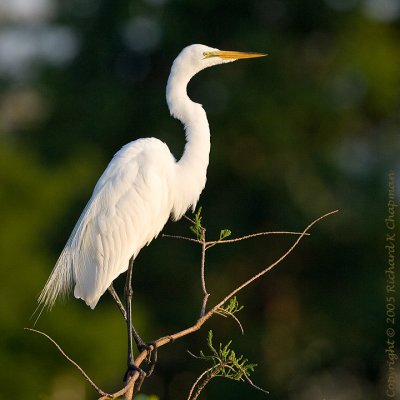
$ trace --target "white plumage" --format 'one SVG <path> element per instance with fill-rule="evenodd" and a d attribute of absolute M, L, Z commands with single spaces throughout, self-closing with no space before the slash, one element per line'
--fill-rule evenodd
<path fill-rule="evenodd" d="M 39 298 L 39 302 L 51 308 L 58 295 L 67 293 L 74 286 L 74 296 L 83 300 L 93 309 L 102 295 L 117 276 L 127 270 L 129 259 L 136 256 L 142 248 L 158 235 L 170 216 L 175 220 L 180 219 L 189 207 L 194 208 L 205 185 L 210 147 L 210 133 L 206 114 L 201 105 L 190 100 L 186 91 L 187 85 L 192 76 L 204 68 L 242 58 L 260 57 L 264 54 L 223 51 L 202 45 L 192 45 L 185 48 L 174 61 L 168 81 L 166 95 L 171 114 L 182 122 L 185 128 L 186 142 L 184 152 L 180 160 L 176 161 L 165 143 L 155 138 L 138 139 L 126 145 L 115 155 L 95 186 L 92 196 L 80 217 Z"/>

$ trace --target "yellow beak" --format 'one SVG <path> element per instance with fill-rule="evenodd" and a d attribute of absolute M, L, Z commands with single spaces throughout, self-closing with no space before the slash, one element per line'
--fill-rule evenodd
<path fill-rule="evenodd" d="M 213 51 L 205 54 L 203 58 L 218 57 L 225 60 L 233 60 L 238 59 L 253 58 L 267 56 L 267 54 L 263 53 L 248 52 L 228 51 Z"/>

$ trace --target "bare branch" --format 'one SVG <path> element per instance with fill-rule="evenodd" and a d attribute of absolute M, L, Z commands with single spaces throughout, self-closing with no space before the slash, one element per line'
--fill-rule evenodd
<path fill-rule="evenodd" d="M 241 241 L 260 236 L 277 235 L 301 235 L 303 232 L 279 231 L 273 231 L 269 232 L 261 232 L 243 236 L 237 238 L 229 239 L 222 239 L 214 241 L 210 241 L 206 242 L 206 250 L 218 244 L 227 244 Z M 183 236 L 166 234 L 162 234 L 161 237 L 165 238 L 169 238 L 183 240 L 188 241 L 199 244 L 202 244 L 202 241 L 197 239 L 192 238 Z M 309 235 L 307 232 L 305 235 Z"/>
<path fill-rule="evenodd" d="M 29 328 L 24 328 L 25 330 L 37 333 L 45 337 L 52 342 L 63 356 L 72 364 L 78 369 L 88 382 L 99 394 L 103 396 L 104 399 L 110 398 L 114 397 L 113 396 L 103 391 L 96 385 L 82 368 L 73 360 L 67 355 L 57 343 L 57 342 L 44 332 L 35 329 Z"/>
<path fill-rule="evenodd" d="M 192 224 L 195 224 L 195 221 L 190 218 L 189 218 L 186 214 L 182 216 Z"/>
<path fill-rule="evenodd" d="M 214 312 L 221 316 L 225 318 L 229 316 L 233 318 L 239 326 L 240 330 L 241 330 L 241 334 L 244 335 L 244 330 L 242 325 L 239 319 L 232 313 L 225 313 L 225 314 L 219 311 Z"/>
<path fill-rule="evenodd" d="M 311 227 L 321 220 L 325 218 L 338 212 L 337 210 L 327 213 L 315 220 L 307 226 L 294 243 L 285 253 L 274 262 L 260 272 L 255 275 L 249 279 L 232 291 L 222 300 L 207 313 L 204 317 L 208 317 L 207 319 L 220 307 L 230 298 L 236 294 L 251 283 L 258 279 L 267 273 L 271 270 L 282 261 L 296 248 L 299 243 L 307 233 Z"/>
<path fill-rule="evenodd" d="M 209 293 L 205 293 L 207 294 L 204 294 L 203 298 L 202 305 L 200 313 L 200 317 L 204 316 L 205 312 L 208 299 L 210 294 Z"/>
<path fill-rule="evenodd" d="M 201 318 L 205 313 L 208 298 L 210 294 L 207 292 L 205 278 L 205 262 L 206 244 L 207 244 L 205 239 L 206 237 L 206 229 L 202 227 L 202 233 L 203 231 L 202 237 L 203 239 L 201 245 L 202 245 L 201 258 L 201 280 L 203 295 L 203 300 L 200 315 Z"/>
<path fill-rule="evenodd" d="M 248 375 L 243 371 L 243 374 L 245 378 L 250 385 L 251 386 L 254 388 L 267 394 L 269 394 L 269 391 L 266 390 L 254 384 Z"/>
<path fill-rule="evenodd" d="M 273 231 L 269 232 L 261 232 L 247 235 L 236 238 L 230 239 L 222 239 L 215 241 L 206 242 L 207 250 L 212 247 L 218 244 L 226 244 L 233 243 L 241 241 L 260 236 L 277 235 L 301 235 L 304 233 L 302 232 L 280 231 Z M 307 233 L 303 234 L 306 235 L 310 235 Z"/>
<path fill-rule="evenodd" d="M 184 240 L 193 242 L 198 244 L 202 244 L 202 241 L 193 238 L 182 236 L 176 235 L 162 234 L 161 236 L 166 238 L 170 238 Z"/>

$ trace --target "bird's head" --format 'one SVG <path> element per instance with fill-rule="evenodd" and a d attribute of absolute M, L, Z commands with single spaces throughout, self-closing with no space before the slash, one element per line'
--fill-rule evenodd
<path fill-rule="evenodd" d="M 239 59 L 261 57 L 267 54 L 231 51 L 224 51 L 199 44 L 193 44 L 183 49 L 173 63 L 167 85 L 166 92 L 167 100 L 171 114 L 182 121 L 184 106 L 188 104 L 187 99 L 186 87 L 191 78 L 200 71 L 208 67 L 220 64 L 231 62 Z M 190 101 L 190 104 L 197 104 Z"/>
<path fill-rule="evenodd" d="M 199 44 L 193 44 L 183 49 L 174 62 L 173 68 L 178 69 L 179 71 L 192 76 L 203 69 L 209 67 L 220 64 L 231 62 L 240 59 L 261 57 L 267 55 L 262 53 L 230 51 L 225 51 Z"/>

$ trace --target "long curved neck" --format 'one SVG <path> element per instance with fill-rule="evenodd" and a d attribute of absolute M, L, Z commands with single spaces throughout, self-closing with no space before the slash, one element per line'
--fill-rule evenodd
<path fill-rule="evenodd" d="M 185 130 L 186 142 L 183 154 L 177 164 L 177 179 L 179 187 L 180 197 L 178 204 L 174 205 L 173 215 L 177 220 L 191 205 L 194 209 L 201 192 L 205 185 L 207 168 L 209 163 L 210 143 L 210 130 L 206 114 L 201 105 L 194 102 L 187 96 L 187 85 L 191 77 L 179 72 L 173 67 L 168 81 L 166 93 L 167 95 L 167 101 L 171 115 L 181 121 Z"/>

